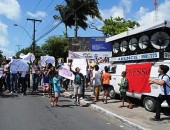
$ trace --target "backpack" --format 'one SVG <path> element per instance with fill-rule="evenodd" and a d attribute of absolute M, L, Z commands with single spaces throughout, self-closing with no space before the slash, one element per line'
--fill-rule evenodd
<path fill-rule="evenodd" d="M 126 90 L 129 90 L 129 82 L 127 78 L 125 78 L 126 83 L 127 82 L 126 86 Z"/>
<path fill-rule="evenodd" d="M 76 84 L 81 84 L 81 77 L 80 73 L 78 74 L 76 74 L 75 79 Z"/>
<path fill-rule="evenodd" d="M 167 92 L 166 87 L 167 85 L 170 89 L 170 86 L 165 82 L 163 85 L 164 90 L 164 94 L 167 95 Z M 164 76 L 168 76 L 169 80 L 170 83 L 170 77 L 169 76 L 165 74 L 166 75 L 163 75 L 161 79 L 163 79 Z M 158 78 L 160 76 L 159 74 Z"/>

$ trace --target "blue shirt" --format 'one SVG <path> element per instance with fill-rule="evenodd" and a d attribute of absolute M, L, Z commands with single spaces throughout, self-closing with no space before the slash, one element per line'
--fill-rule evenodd
<path fill-rule="evenodd" d="M 54 77 L 53 80 L 54 92 L 60 92 L 61 90 L 60 83 L 60 79 L 56 77 Z"/>
<path fill-rule="evenodd" d="M 46 76 L 43 72 L 43 83 L 49 83 L 49 76 Z"/>

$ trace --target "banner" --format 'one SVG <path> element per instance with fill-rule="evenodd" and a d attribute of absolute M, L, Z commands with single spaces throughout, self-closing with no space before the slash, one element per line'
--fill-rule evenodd
<path fill-rule="evenodd" d="M 40 60 L 41 58 L 41 66 L 45 67 L 47 65 L 45 64 L 51 63 L 54 67 L 55 65 L 55 58 L 52 56 L 41 56 Z"/>
<path fill-rule="evenodd" d="M 147 93 L 151 92 L 150 83 L 149 85 L 149 80 L 151 68 L 151 65 L 152 67 L 151 63 L 146 63 L 142 64 L 138 64 L 126 65 L 126 76 L 129 82 L 129 92 L 143 93 Z"/>
<path fill-rule="evenodd" d="M 90 38 L 90 50 L 93 51 L 112 51 L 112 44 L 110 43 L 106 43 L 105 41 L 105 37 L 94 37 Z"/>
<path fill-rule="evenodd" d="M 71 72 L 69 67 L 61 66 L 59 69 L 59 75 L 68 79 L 73 80 L 74 80 L 75 77 L 73 73 Z"/>
<path fill-rule="evenodd" d="M 29 65 L 27 64 L 25 60 L 21 59 L 13 59 L 11 63 L 10 70 L 11 71 L 28 71 L 29 69 Z"/>
<path fill-rule="evenodd" d="M 28 63 L 33 62 L 35 59 L 35 55 L 33 53 L 29 53 L 26 55 L 22 53 L 18 56 L 27 62 Z"/>
<path fill-rule="evenodd" d="M 79 58 L 84 59 L 94 59 L 99 58 L 112 57 L 112 51 L 100 52 L 73 52 L 69 51 L 69 58 L 72 59 L 81 59 Z"/>

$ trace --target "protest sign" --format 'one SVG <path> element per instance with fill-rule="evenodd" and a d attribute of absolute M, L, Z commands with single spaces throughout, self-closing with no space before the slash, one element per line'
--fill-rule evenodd
<path fill-rule="evenodd" d="M 80 68 L 80 72 L 84 75 L 86 75 L 86 70 L 87 64 L 86 59 L 73 59 L 72 68 L 74 71 L 76 67 L 79 67 Z"/>
<path fill-rule="evenodd" d="M 52 56 L 41 56 L 41 66 L 45 67 L 47 63 L 48 64 L 51 63 L 54 67 L 55 65 L 55 58 Z"/>
<path fill-rule="evenodd" d="M 63 66 L 62 65 L 59 69 L 59 75 L 68 79 L 73 80 L 74 80 L 74 75 L 70 70 L 70 68 Z"/>
<path fill-rule="evenodd" d="M 28 71 L 29 69 L 29 65 L 27 64 L 25 60 L 21 59 L 13 59 L 11 63 L 10 70 L 11 71 Z"/>
<path fill-rule="evenodd" d="M 35 59 L 35 55 L 33 53 L 29 53 L 26 55 L 22 53 L 21 53 L 19 57 L 26 61 L 28 63 L 33 62 Z"/>

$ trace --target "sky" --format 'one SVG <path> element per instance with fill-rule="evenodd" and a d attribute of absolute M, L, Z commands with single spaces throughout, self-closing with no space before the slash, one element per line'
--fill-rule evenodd
<path fill-rule="evenodd" d="M 0 48 L 3 52 L 3 55 L 9 57 L 14 55 L 19 50 L 30 46 L 32 42 L 33 32 L 33 22 L 26 19 L 35 19 L 42 20 L 42 22 L 36 22 L 36 40 L 39 39 L 36 44 L 36 45 L 40 46 L 45 43 L 46 40 L 51 36 L 59 36 L 63 35 L 64 29 L 64 25 L 60 24 L 52 31 L 45 36 L 41 37 L 53 27 L 57 25 L 60 22 L 53 19 L 53 15 L 58 15 L 58 13 L 55 9 L 55 5 L 63 5 L 65 4 L 64 0 L 0 0 Z M 102 16 L 104 20 L 105 19 L 112 17 L 114 18 L 118 16 L 121 17 L 139 22 L 140 25 L 143 26 L 154 23 L 154 13 L 155 15 L 154 6 L 154 0 L 98 0 L 98 7 Z M 170 6 L 170 0 L 158 0 L 158 13 L 157 17 L 158 21 L 170 20 L 169 10 Z M 79 37 L 92 37 L 103 36 L 102 32 L 89 28 L 85 30 L 79 29 L 78 34 Z M 99 29 L 103 26 L 103 22 L 97 19 L 91 19 L 89 16 L 88 22 L 89 26 L 92 22 Z M 74 28 L 70 28 L 72 29 L 68 29 L 68 35 L 73 38 L 74 34 Z M 15 23 L 19 26 L 14 26 Z"/>

